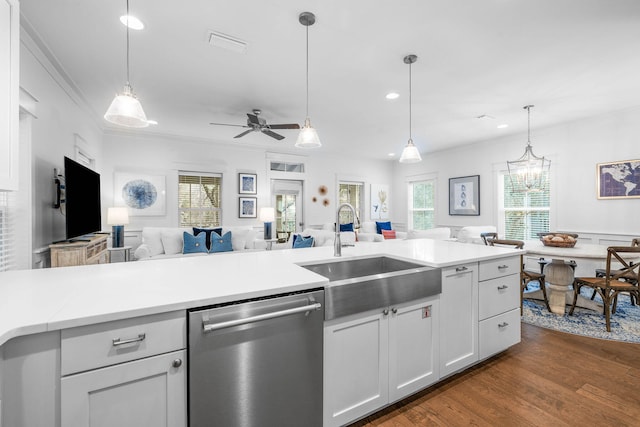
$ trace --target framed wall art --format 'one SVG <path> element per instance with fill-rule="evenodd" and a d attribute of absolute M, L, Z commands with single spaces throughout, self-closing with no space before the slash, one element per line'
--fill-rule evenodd
<path fill-rule="evenodd" d="M 457 215 L 476 216 L 480 215 L 480 198 L 479 175 L 459 177 L 449 179 L 449 215 Z"/>
<path fill-rule="evenodd" d="M 257 197 L 239 197 L 239 218 L 257 218 Z"/>
<path fill-rule="evenodd" d="M 615 199 L 640 198 L 640 160 L 628 160 L 623 161 L 604 163 L 600 163 L 596 165 L 597 195 L 597 199 Z"/>
<path fill-rule="evenodd" d="M 382 219 L 389 219 L 389 186 L 381 184 L 371 184 L 370 205 L 371 205 L 370 216 L 371 220 Z"/>
<path fill-rule="evenodd" d="M 257 174 L 239 173 L 239 187 L 238 194 L 257 194 Z"/>
<path fill-rule="evenodd" d="M 159 216 L 166 215 L 166 179 L 164 175 L 153 175 L 133 173 L 114 172 L 114 206 L 125 206 L 129 207 L 129 216 Z"/>

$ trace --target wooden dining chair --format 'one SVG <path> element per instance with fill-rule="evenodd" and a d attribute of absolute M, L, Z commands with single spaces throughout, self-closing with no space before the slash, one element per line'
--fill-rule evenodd
<path fill-rule="evenodd" d="M 545 274 L 539 273 L 525 269 L 524 260 L 524 256 L 521 255 L 520 263 L 521 267 L 520 276 L 520 284 L 521 316 L 523 313 L 523 307 L 524 291 L 527 289 L 529 282 L 534 281 L 538 282 L 543 295 L 545 304 L 548 311 L 551 312 L 546 290 Z M 524 249 L 524 242 L 519 240 L 514 240 L 491 238 L 487 238 L 488 245 L 493 246 L 506 246 L 518 249 Z"/>
<path fill-rule="evenodd" d="M 622 279 L 629 282 L 633 284 L 637 284 L 637 280 L 632 273 L 622 277 Z M 605 277 L 606 273 L 606 269 L 603 268 L 595 270 L 595 276 L 601 278 Z M 631 242 L 631 247 L 636 247 L 640 246 L 640 238 L 634 238 Z M 637 301 L 637 298 L 635 298 L 634 294 L 630 294 L 630 301 L 632 305 L 639 304 L 640 306 L 640 301 Z M 592 294 L 591 299 L 592 301 L 597 293 L 597 292 L 594 288 L 594 290 Z M 613 273 L 615 274 L 618 270 L 614 270 Z"/>
<path fill-rule="evenodd" d="M 605 318 L 607 332 L 611 332 L 610 321 L 611 314 L 615 314 L 617 303 L 617 298 L 620 293 L 630 293 L 637 301 L 640 296 L 638 281 L 640 269 L 640 263 L 633 263 L 626 260 L 629 258 L 636 258 L 640 257 L 640 246 L 621 247 L 619 246 L 612 246 L 607 248 L 607 256 L 605 273 L 604 277 L 581 277 L 575 278 L 573 283 L 574 295 L 572 306 L 569 312 L 569 316 L 573 314 L 581 288 L 585 286 L 591 288 L 601 296 L 604 306 L 603 310 Z M 623 268 L 616 269 L 612 269 L 612 262 L 617 262 Z"/>

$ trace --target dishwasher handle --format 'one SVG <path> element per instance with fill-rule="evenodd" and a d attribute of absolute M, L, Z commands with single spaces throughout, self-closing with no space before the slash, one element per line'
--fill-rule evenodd
<path fill-rule="evenodd" d="M 203 332 L 205 333 L 249 323 L 295 314 L 303 312 L 307 313 L 314 310 L 319 310 L 322 308 L 322 304 L 318 303 L 314 303 L 309 305 L 267 313 L 246 318 L 233 320 L 218 323 L 204 324 L 203 322 Z"/>

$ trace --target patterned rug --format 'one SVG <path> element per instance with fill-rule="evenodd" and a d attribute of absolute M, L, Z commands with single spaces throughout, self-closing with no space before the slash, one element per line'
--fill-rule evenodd
<path fill-rule="evenodd" d="M 554 330 L 580 335 L 596 338 L 640 343 L 640 306 L 632 306 L 628 295 L 621 295 L 618 299 L 617 312 L 611 316 L 611 332 L 607 332 L 603 313 L 577 307 L 572 316 L 567 315 L 571 306 L 566 306 L 565 315 L 561 316 L 548 312 L 542 300 L 524 299 L 522 322 Z M 582 295 L 587 298 L 591 297 L 592 290 L 582 288 Z M 528 288 L 532 291 L 538 289 L 537 282 L 531 282 Z M 597 294 L 595 300 L 601 303 L 601 298 Z"/>

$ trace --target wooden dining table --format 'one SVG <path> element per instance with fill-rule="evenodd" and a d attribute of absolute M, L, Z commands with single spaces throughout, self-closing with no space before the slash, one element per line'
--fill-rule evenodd
<path fill-rule="evenodd" d="M 545 280 L 547 284 L 549 304 L 552 312 L 561 315 L 565 314 L 565 307 L 572 304 L 574 294 L 572 286 L 574 275 L 594 277 L 596 268 L 603 268 L 606 262 L 608 246 L 596 244 L 577 242 L 573 248 L 545 246 L 540 240 L 526 240 L 524 247 L 527 255 L 533 255 L 537 257 L 551 258 L 551 262 L 544 267 Z M 576 306 L 602 312 L 602 304 L 579 295 Z M 530 292 L 526 292 L 523 298 L 543 299 L 542 291 L 537 290 Z M 575 271 L 568 262 L 575 261 Z"/>

